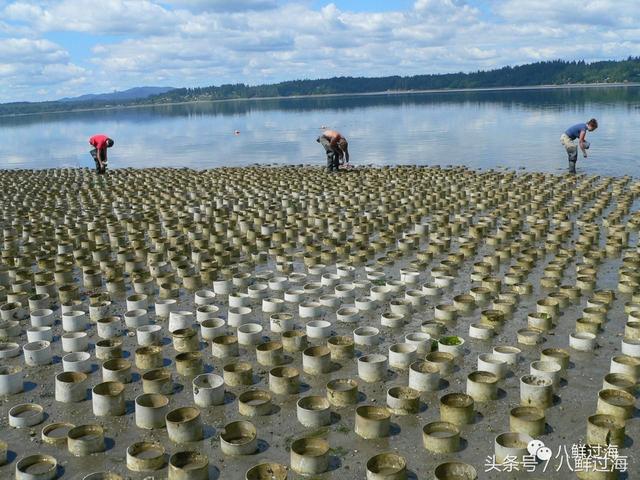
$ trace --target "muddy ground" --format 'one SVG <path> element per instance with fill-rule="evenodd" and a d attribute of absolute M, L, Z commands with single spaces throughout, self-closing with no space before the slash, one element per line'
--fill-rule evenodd
<path fill-rule="evenodd" d="M 135 427 L 133 399 L 143 391 L 140 376 L 134 365 L 134 381 L 126 386 L 127 414 L 120 417 L 94 418 L 89 394 L 84 402 L 64 405 L 54 400 L 54 375 L 62 371 L 60 341 L 53 343 L 55 359 L 52 365 L 39 368 L 26 367 L 26 388 L 23 393 L 0 399 L 0 437 L 9 444 L 9 464 L 0 467 L 0 479 L 13 478 L 17 459 L 38 452 L 52 454 L 61 464 L 60 479 L 78 480 L 90 472 L 101 471 L 117 472 L 127 479 L 165 479 L 168 467 L 155 472 L 136 473 L 128 470 L 125 463 L 125 449 L 134 442 L 152 440 L 164 444 L 167 454 L 190 449 L 200 450 L 209 458 L 211 478 L 242 479 L 248 468 L 265 460 L 289 465 L 289 444 L 298 437 L 316 435 L 325 436 L 331 447 L 330 470 L 325 474 L 306 477 L 320 479 L 364 479 L 367 459 L 380 452 L 395 451 L 406 458 L 412 479 L 431 479 L 436 465 L 452 458 L 474 465 L 480 479 L 561 479 L 574 478 L 566 459 L 554 458 L 564 445 L 571 455 L 571 446 L 585 442 L 587 416 L 595 414 L 597 396 L 613 355 L 619 353 L 626 317 L 622 307 L 631 297 L 619 293 L 609 313 L 605 329 L 598 337 L 598 348 L 593 354 L 571 350 L 571 363 L 553 406 L 546 411 L 547 433 L 541 438 L 554 454 L 545 473 L 541 463 L 534 472 L 485 472 L 485 459 L 492 454 L 495 435 L 509 430 L 509 410 L 519 404 L 519 376 L 529 373 L 529 363 L 539 359 L 541 349 L 549 347 L 569 348 L 569 335 L 587 302 L 587 295 L 563 310 L 554 331 L 544 335 L 544 342 L 535 346 L 518 345 L 515 332 L 527 325 L 526 314 L 535 311 L 535 301 L 548 293 L 539 284 L 543 267 L 553 256 L 539 262 L 527 279 L 534 287 L 532 295 L 523 296 L 514 315 L 495 338 L 489 341 L 472 340 L 468 335 L 469 324 L 479 321 L 480 309 L 448 326 L 446 333 L 466 338 L 465 354 L 453 374 L 446 376 L 439 391 L 423 393 L 420 414 L 393 417 L 392 436 L 381 440 L 363 440 L 354 433 L 354 406 L 332 409 L 332 424 L 317 430 L 304 428 L 296 419 L 296 402 L 302 395 L 325 395 L 325 383 L 334 378 L 357 378 L 356 359 L 337 363 L 330 374 L 314 376 L 302 373 L 302 353 L 287 354 L 288 362 L 300 370 L 303 387 L 299 395 L 284 396 L 274 395 L 275 412 L 267 416 L 251 418 L 258 431 L 259 453 L 243 457 L 231 457 L 221 454 L 218 433 L 227 422 L 244 418 L 238 412 L 237 396 L 249 387 L 227 388 L 225 405 L 202 410 L 206 439 L 192 444 L 176 445 L 169 440 L 165 429 L 146 431 Z M 498 400 L 476 404 L 477 417 L 473 424 L 462 427 L 463 449 L 455 454 L 439 455 L 428 452 L 422 447 L 422 426 L 439 418 L 438 399 L 448 392 L 465 392 L 466 376 L 476 370 L 477 354 L 491 351 L 494 345 L 513 345 L 522 349 L 521 359 L 508 377 L 500 382 L 500 394 Z M 407 333 L 420 331 L 420 323 L 433 318 L 433 306 L 438 303 L 449 303 L 454 295 L 467 292 L 472 285 L 469 279 L 470 267 L 491 249 L 485 246 L 460 269 L 453 288 L 440 298 L 431 298 L 423 311 L 413 314 L 404 328 L 393 330 L 380 326 L 380 309 L 363 316 L 360 325 L 375 325 L 381 329 L 381 343 L 371 348 L 356 347 L 356 356 L 372 352 L 387 353 L 389 345 L 403 341 Z M 107 451 L 87 457 L 74 458 L 65 449 L 44 444 L 40 437 L 42 427 L 53 422 L 71 422 L 77 425 L 98 423 L 106 429 Z M 390 369 L 386 382 L 371 384 L 359 381 L 360 398 L 358 404 L 386 405 L 386 390 L 393 385 L 408 385 L 408 372 Z M 44 406 L 47 417 L 42 424 L 26 429 L 13 429 L 8 426 L 8 411 L 14 404 L 33 402 Z M 627 423 L 625 447 L 619 453 L 628 457 L 628 472 L 619 478 L 640 479 L 640 460 L 636 442 L 640 442 L 640 416 L 637 411 Z M 178 376 L 174 369 L 175 392 L 170 397 L 170 409 L 193 404 L 191 379 Z M 597 289 L 616 289 L 619 259 L 607 259 L 598 268 Z M 251 388 L 268 389 L 268 368 L 256 364 L 254 348 L 241 348 L 241 358 L 254 364 L 255 383 Z M 222 375 L 223 361 L 212 358 L 210 345 L 202 342 L 207 371 Z M 323 317 L 332 322 L 335 335 L 351 335 L 356 325 L 338 323 L 333 312 Z M 254 301 L 253 307 L 267 337 L 278 340 L 280 335 L 269 332 L 268 314 L 261 313 L 259 301 Z M 194 310 L 193 293 L 181 290 L 179 309 Z M 132 361 L 137 339 L 133 334 L 124 336 L 125 355 Z M 124 297 L 113 299 L 110 314 L 123 315 L 125 311 Z M 93 355 L 94 367 L 89 377 L 90 387 L 102 382 L 98 363 Z M 400 279 L 399 268 L 416 256 L 408 256 L 387 271 L 389 278 Z M 576 259 L 572 259 L 562 283 L 574 284 Z M 226 299 L 219 295 L 215 304 L 221 308 L 221 317 L 226 317 Z M 164 353 L 168 363 L 175 354 L 165 337 Z M 94 324 L 89 330 L 92 352 L 98 338 Z M 287 304 L 287 311 L 295 314 L 298 326 L 303 327 L 295 305 Z M 58 308 L 55 334 L 61 335 L 60 312 Z M 364 267 L 357 267 L 356 278 L 365 279 Z M 19 357 L 1 361 L 7 364 L 22 364 Z M 275 270 L 275 264 L 260 266 L 259 271 Z M 25 331 L 15 342 L 26 343 Z M 288 478 L 303 478 L 291 471 Z M 150 298 L 150 312 L 153 319 L 153 302 Z M 310 344 L 321 344 L 325 341 L 310 340 Z M 634 234 L 630 241 L 634 247 L 637 240 Z M 295 271 L 306 271 L 300 263 Z M 310 276 L 308 280 L 319 281 L 319 277 Z M 167 328 L 167 320 L 158 322 Z"/>

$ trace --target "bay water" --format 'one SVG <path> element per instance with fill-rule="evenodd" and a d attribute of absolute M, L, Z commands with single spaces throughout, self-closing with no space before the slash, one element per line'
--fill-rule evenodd
<path fill-rule="evenodd" d="M 560 173 L 566 170 L 567 158 L 559 137 L 568 126 L 596 117 L 600 126 L 586 137 L 591 143 L 588 159 L 578 158 L 579 173 L 640 176 L 640 86 L 619 87 L 569 88 L 365 95 L 223 101 L 7 117 L 0 117 L 0 168 L 93 167 L 88 137 L 102 132 L 115 140 L 115 146 L 109 150 L 109 168 L 137 167 L 186 167 L 198 169 L 256 164 L 325 164 L 324 150 L 315 140 L 324 128 L 338 129 L 347 137 L 353 165 L 419 164 L 424 165 L 465 165 L 473 169 L 502 167 Z"/>

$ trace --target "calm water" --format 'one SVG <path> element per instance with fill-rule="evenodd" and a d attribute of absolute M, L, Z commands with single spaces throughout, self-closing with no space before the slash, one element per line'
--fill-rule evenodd
<path fill-rule="evenodd" d="M 106 133 L 117 141 L 109 154 L 110 168 L 161 166 L 203 168 L 261 163 L 324 163 L 324 150 L 315 140 L 323 125 L 343 131 L 349 140 L 353 164 L 451 164 L 482 168 L 502 166 L 554 172 L 566 168 L 566 155 L 559 141 L 560 134 L 570 125 L 596 116 L 601 128 L 587 136 L 592 143 L 588 159 L 578 161 L 578 168 L 587 173 L 640 176 L 640 87 L 390 95 L 225 102 L 5 118 L 0 118 L 0 165 L 4 168 L 39 168 L 94 165 L 89 155 L 88 137 L 95 133 Z"/>

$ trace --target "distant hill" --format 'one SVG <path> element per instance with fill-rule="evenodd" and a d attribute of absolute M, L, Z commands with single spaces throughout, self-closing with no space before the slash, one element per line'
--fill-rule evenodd
<path fill-rule="evenodd" d="M 0 115 L 15 115 L 93 109 L 109 107 L 140 105 L 158 105 L 183 102 L 301 96 L 336 94 L 358 94 L 380 92 L 411 92 L 423 90 L 438 90 L 516 87 L 532 87 L 546 85 L 602 84 L 611 83 L 640 83 L 640 57 L 630 57 L 625 60 L 616 60 L 592 62 L 554 60 L 482 71 L 408 76 L 364 77 L 336 77 L 325 79 L 304 79 L 252 86 L 240 83 L 196 88 L 142 87 L 108 94 L 92 95 L 46 102 L 19 102 L 0 104 Z M 152 91 L 164 88 L 164 92 Z"/>
<path fill-rule="evenodd" d="M 98 102 L 102 101 L 107 102 L 116 102 L 138 100 L 145 99 L 151 96 L 164 94 L 175 89 L 174 87 L 165 87 L 146 86 L 142 87 L 136 87 L 122 91 L 115 91 L 110 93 L 94 94 L 88 94 L 76 97 L 66 97 L 58 100 L 58 102 L 74 103 L 89 102 Z"/>

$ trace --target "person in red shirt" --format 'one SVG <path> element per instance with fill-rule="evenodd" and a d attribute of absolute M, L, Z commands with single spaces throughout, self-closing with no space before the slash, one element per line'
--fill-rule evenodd
<path fill-rule="evenodd" d="M 89 142 L 94 148 L 90 152 L 96 164 L 96 169 L 98 174 L 103 174 L 106 172 L 107 160 L 107 148 L 114 146 L 114 141 L 110 138 L 102 134 L 92 136 L 89 140 Z"/>

